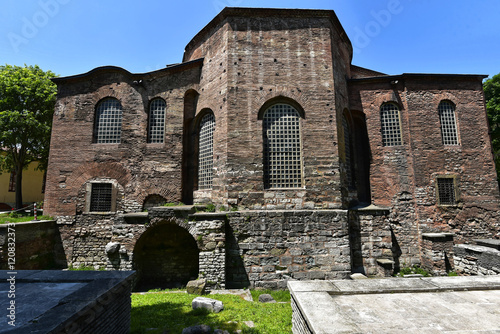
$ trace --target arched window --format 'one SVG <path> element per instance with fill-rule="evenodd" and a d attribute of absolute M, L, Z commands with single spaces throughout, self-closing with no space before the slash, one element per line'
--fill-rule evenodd
<path fill-rule="evenodd" d="M 215 127 L 215 117 L 211 112 L 202 117 L 200 124 L 199 137 L 199 155 L 198 178 L 198 189 L 202 190 L 205 189 L 212 189 L 213 171 L 213 135 Z"/>
<path fill-rule="evenodd" d="M 264 184 L 265 188 L 291 188 L 302 187 L 302 172 L 300 126 L 300 114 L 295 108 L 287 104 L 275 104 L 266 110 L 263 115 L 263 134 L 264 156 Z"/>
<path fill-rule="evenodd" d="M 393 103 L 387 103 L 382 105 L 381 110 L 381 126 L 383 146 L 392 146 L 401 145 L 402 141 L 400 119 L 400 114 L 399 109 L 397 105 Z"/>
<path fill-rule="evenodd" d="M 165 123 L 166 104 L 163 99 L 157 98 L 151 101 L 149 111 L 148 134 L 148 143 L 164 143 Z"/>
<path fill-rule="evenodd" d="M 457 124 L 456 126 L 455 109 L 453 104 L 447 101 L 443 101 L 439 104 L 438 108 L 440 120 L 443 145 L 458 145 Z"/>
<path fill-rule="evenodd" d="M 96 143 L 120 143 L 121 139 L 122 119 L 122 107 L 119 101 L 113 98 L 108 98 L 103 100 L 97 105 L 95 118 L 94 141 Z"/>

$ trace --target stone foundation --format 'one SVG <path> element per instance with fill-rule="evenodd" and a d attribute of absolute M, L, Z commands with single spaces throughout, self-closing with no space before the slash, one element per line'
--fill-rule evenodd
<path fill-rule="evenodd" d="M 491 240 L 490 242 L 486 242 L 476 241 L 479 245 L 460 244 L 453 247 L 454 253 L 454 259 L 456 271 L 460 274 L 471 275 L 496 275 L 500 274 L 500 249 L 498 249 L 500 242 L 499 240 Z"/>

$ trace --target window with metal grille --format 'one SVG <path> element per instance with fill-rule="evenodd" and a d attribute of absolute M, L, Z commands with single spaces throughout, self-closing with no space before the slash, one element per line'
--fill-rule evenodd
<path fill-rule="evenodd" d="M 344 136 L 344 145 L 345 159 L 345 163 L 347 183 L 350 188 L 354 187 L 354 182 L 352 169 L 351 150 L 350 128 L 346 118 L 344 115 L 342 118 L 342 124 Z"/>
<path fill-rule="evenodd" d="M 112 211 L 112 189 L 113 187 L 111 183 L 92 183 L 91 188 L 90 208 L 90 212 L 108 212 Z"/>
<path fill-rule="evenodd" d="M 276 104 L 266 110 L 263 116 L 263 134 L 264 156 L 264 184 L 265 188 L 293 188 L 302 187 L 302 172 L 300 126 L 300 115 L 298 111 L 290 105 L 284 104 Z"/>
<path fill-rule="evenodd" d="M 438 198 L 438 203 L 441 205 L 456 205 L 455 178 L 437 178 Z"/>
<path fill-rule="evenodd" d="M 165 123 L 166 104 L 164 100 L 159 98 L 153 100 L 150 105 L 149 114 L 148 142 L 149 143 L 164 143 Z"/>
<path fill-rule="evenodd" d="M 443 101 L 439 104 L 438 108 L 441 125 L 442 140 L 444 145 L 458 145 L 457 127 L 456 123 L 455 114 L 455 109 L 451 102 Z"/>
<path fill-rule="evenodd" d="M 200 124 L 199 139 L 199 156 L 198 179 L 198 189 L 212 189 L 213 171 L 213 135 L 215 127 L 215 119 L 214 114 L 210 113 L 203 116 Z"/>
<path fill-rule="evenodd" d="M 107 98 L 99 103 L 96 109 L 95 131 L 94 138 L 95 143 L 120 143 L 121 139 L 122 117 L 122 108 L 120 102 L 113 98 Z"/>
<path fill-rule="evenodd" d="M 400 114 L 399 109 L 396 104 L 391 103 L 387 103 L 381 106 L 381 118 L 382 134 L 383 146 L 394 146 L 402 144 L 401 130 L 400 119 Z"/>

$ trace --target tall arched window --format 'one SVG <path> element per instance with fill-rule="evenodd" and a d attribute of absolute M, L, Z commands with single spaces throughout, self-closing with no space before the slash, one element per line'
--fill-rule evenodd
<path fill-rule="evenodd" d="M 94 138 L 94 143 L 120 143 L 121 139 L 122 119 L 122 107 L 119 101 L 113 98 L 106 98 L 99 103 L 96 108 Z"/>
<path fill-rule="evenodd" d="M 302 187 L 302 172 L 300 126 L 300 114 L 295 108 L 287 104 L 275 104 L 266 110 L 263 115 L 263 134 L 264 156 L 264 184 L 265 188 L 291 188 Z"/>
<path fill-rule="evenodd" d="M 456 121 L 455 114 L 455 109 L 452 103 L 447 101 L 443 101 L 439 104 L 438 108 L 441 126 L 442 140 L 444 145 L 458 145 L 458 138 Z"/>
<path fill-rule="evenodd" d="M 400 120 L 400 114 L 399 109 L 397 105 L 393 103 L 387 103 L 382 105 L 381 110 L 381 126 L 383 146 L 394 146 L 402 144 L 401 127 Z"/>
<path fill-rule="evenodd" d="M 199 155 L 198 178 L 198 189 L 202 190 L 205 189 L 212 189 L 213 171 L 213 135 L 215 127 L 215 118 L 212 113 L 208 113 L 201 119 L 199 133 Z"/>
<path fill-rule="evenodd" d="M 166 104 L 164 100 L 159 98 L 157 98 L 151 101 L 149 111 L 148 134 L 148 143 L 164 143 L 165 123 L 165 118 Z"/>

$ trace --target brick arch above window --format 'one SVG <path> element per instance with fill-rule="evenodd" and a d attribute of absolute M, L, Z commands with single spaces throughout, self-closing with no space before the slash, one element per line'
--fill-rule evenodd
<path fill-rule="evenodd" d="M 262 120 L 264 116 L 264 113 L 268 110 L 273 106 L 277 104 L 284 104 L 289 105 L 295 109 L 298 113 L 300 118 L 304 118 L 305 119 L 306 117 L 304 109 L 301 104 L 299 104 L 296 100 L 283 96 L 278 96 L 276 97 L 271 99 L 263 103 L 260 108 L 258 114 L 258 120 Z"/>

